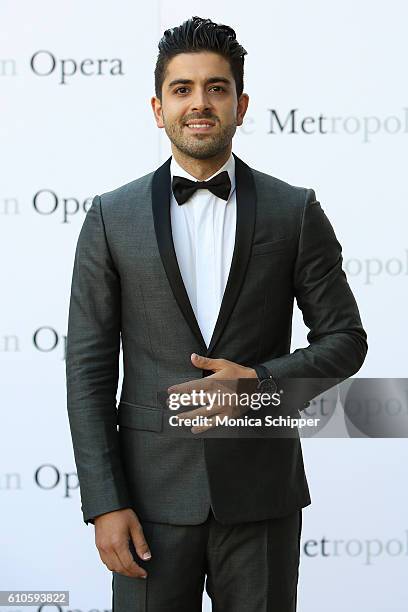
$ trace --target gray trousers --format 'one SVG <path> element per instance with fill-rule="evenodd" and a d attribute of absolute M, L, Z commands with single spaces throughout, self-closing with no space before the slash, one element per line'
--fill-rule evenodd
<path fill-rule="evenodd" d="M 150 561 L 142 561 L 137 554 L 131 541 L 129 545 L 136 562 L 149 573 L 146 579 L 128 577 L 112 571 L 112 612 L 201 612 L 204 586 L 212 602 L 212 612 L 296 612 L 298 572 L 300 556 L 300 540 L 302 525 L 302 509 L 284 517 L 232 525 L 224 525 L 218 522 L 210 509 L 207 521 L 198 525 L 173 525 L 140 520 L 152 554 Z"/>

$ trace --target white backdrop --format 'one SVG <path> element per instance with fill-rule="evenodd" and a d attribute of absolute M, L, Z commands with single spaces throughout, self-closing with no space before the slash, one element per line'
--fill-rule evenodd
<path fill-rule="evenodd" d="M 138 4 L 129 0 L 2 1 L 0 6 L 1 168 L 0 199 L 1 290 L 0 347 L 1 367 L 0 497 L 1 589 L 70 590 L 70 610 L 85 612 L 111 609 L 111 574 L 102 564 L 94 544 L 94 528 L 83 524 L 66 408 L 64 356 L 70 286 L 75 245 L 90 198 L 152 171 L 172 153 L 165 132 L 157 129 L 150 106 L 158 41 L 164 30 L 196 14 L 232 26 L 247 52 L 244 89 L 251 99 L 245 124 L 237 130 L 232 150 L 253 167 L 294 184 L 314 189 L 342 244 L 345 270 L 358 302 L 369 343 L 369 353 L 358 377 L 406 377 L 406 309 L 408 264 L 407 223 L 407 184 L 408 92 L 406 75 L 408 6 L 402 0 L 389 2 L 255 1 L 157 2 Z M 406 468 L 408 453 L 406 439 L 309 439 L 302 442 L 313 504 L 304 510 L 298 608 L 302 612 L 399 612 L 406 611 L 408 543 Z M 306 331 L 299 312 L 295 313 L 293 347 L 306 345 Z"/>

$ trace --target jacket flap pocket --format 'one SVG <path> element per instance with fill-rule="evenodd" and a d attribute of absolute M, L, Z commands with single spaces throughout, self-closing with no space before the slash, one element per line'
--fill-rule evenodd
<path fill-rule="evenodd" d="M 150 407 L 124 402 L 120 402 L 118 408 L 117 423 L 121 426 L 142 430 L 154 431 L 158 432 L 162 431 L 162 423 L 163 413 L 161 409 L 155 409 Z"/>
<path fill-rule="evenodd" d="M 284 250 L 289 246 L 290 242 L 289 238 L 281 238 L 276 240 L 264 243 L 257 244 L 253 245 L 252 250 L 252 255 L 255 255 L 267 253 L 280 250 Z"/>

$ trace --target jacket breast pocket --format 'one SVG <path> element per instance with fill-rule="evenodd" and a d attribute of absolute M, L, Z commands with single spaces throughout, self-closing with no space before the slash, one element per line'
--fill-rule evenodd
<path fill-rule="evenodd" d="M 281 238 L 276 240 L 264 243 L 254 244 L 252 248 L 252 256 L 256 256 L 279 251 L 284 251 L 289 247 L 290 243 L 290 238 Z"/>
<path fill-rule="evenodd" d="M 163 427 L 163 414 L 162 410 L 128 402 L 120 401 L 118 406 L 117 423 L 120 427 L 122 426 L 133 429 L 161 432 Z"/>

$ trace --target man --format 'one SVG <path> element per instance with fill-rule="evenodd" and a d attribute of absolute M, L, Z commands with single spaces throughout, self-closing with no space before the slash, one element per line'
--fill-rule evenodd
<path fill-rule="evenodd" d="M 341 246 L 312 189 L 297 187 L 254 169 L 232 153 L 232 139 L 247 110 L 249 98 L 243 91 L 244 51 L 230 27 L 195 17 L 166 32 L 159 44 L 152 109 L 158 128 L 164 128 L 171 142 L 172 156 L 153 172 L 93 199 L 78 239 L 73 272 L 67 342 L 67 402 L 85 523 L 94 523 L 96 544 L 102 561 L 112 572 L 113 612 L 196 612 L 201 609 L 204 585 L 218 612 L 295 612 L 302 508 L 311 504 L 299 438 L 205 437 L 205 432 L 218 429 L 212 424 L 191 428 L 190 437 L 173 436 L 163 427 L 169 412 L 159 393 L 206 388 L 204 384 L 249 379 L 270 389 L 286 378 L 344 379 L 359 371 L 368 347 L 356 303 L 342 269 Z M 309 346 L 290 352 L 291 322 L 294 297 L 309 328 Z M 124 376 L 118 411 L 116 405 L 120 338 L 123 350 Z M 178 416 L 204 414 L 208 407 L 201 406 Z M 226 415 L 231 408 L 217 406 L 216 411 Z"/>

